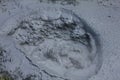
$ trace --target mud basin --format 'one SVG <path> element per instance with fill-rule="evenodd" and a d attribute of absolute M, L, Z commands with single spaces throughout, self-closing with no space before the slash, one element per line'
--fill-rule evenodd
<path fill-rule="evenodd" d="M 73 80 L 85 79 L 85 80 L 94 75 L 98 72 L 101 66 L 101 57 L 102 59 L 101 47 L 100 43 L 99 38 L 92 28 L 91 29 L 87 23 L 73 12 L 69 10 L 65 9 L 60 9 L 56 10 L 52 9 L 53 10 L 47 10 L 42 13 L 39 13 L 43 11 L 36 11 L 31 13 L 21 14 L 11 18 L 13 20 L 8 20 L 5 25 L 6 26 L 3 30 L 2 29 L 0 34 L 4 34 L 7 36 L 11 37 L 18 45 L 16 46 L 19 51 L 26 55 L 33 64 L 37 66 L 43 71 L 48 74 L 59 76 L 61 78 Z M 9 21 L 15 21 L 14 24 L 10 24 L 13 23 Z M 51 11 L 54 10 L 53 12 Z M 54 16 L 53 14 L 54 11 Z"/>

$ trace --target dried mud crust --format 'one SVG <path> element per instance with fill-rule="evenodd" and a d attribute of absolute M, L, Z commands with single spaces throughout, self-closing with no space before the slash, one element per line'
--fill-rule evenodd
<path fill-rule="evenodd" d="M 77 0 L 38 0 L 41 2 L 54 3 L 58 3 L 64 5 L 74 5 L 74 6 L 78 4 L 80 2 Z"/>
<path fill-rule="evenodd" d="M 6 32 L 8 37 L 9 36 L 12 37 L 19 45 L 17 49 L 24 53 L 33 63 L 41 68 L 41 65 L 45 67 L 43 71 L 50 74 L 55 74 L 59 76 L 66 77 L 64 78 L 75 80 L 77 76 L 78 78 L 82 77 L 81 73 L 85 72 L 86 78 L 86 80 L 88 76 L 91 77 L 91 75 L 89 75 L 89 71 L 91 71 L 91 74 L 96 74 L 99 70 L 101 66 L 101 54 L 101 48 L 99 39 L 96 33 L 89 27 L 85 21 L 80 18 L 75 14 L 71 11 L 66 9 L 60 9 L 61 13 L 60 11 L 61 14 L 57 14 L 60 16 L 55 17 L 48 14 L 44 17 L 43 14 L 38 13 L 32 14 L 28 14 L 26 18 L 26 16 L 12 27 Z M 94 66 L 94 69 L 91 67 Z M 48 71 L 48 72 L 45 71 L 49 70 Z M 36 16 L 37 14 L 37 18 Z"/>

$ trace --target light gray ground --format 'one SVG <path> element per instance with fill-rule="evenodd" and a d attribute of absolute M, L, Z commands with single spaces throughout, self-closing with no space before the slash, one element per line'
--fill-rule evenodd
<path fill-rule="evenodd" d="M 119 76 L 120 72 L 119 65 L 120 67 L 119 60 L 119 51 L 120 53 L 119 46 L 119 25 L 120 21 L 118 12 L 120 8 L 119 0 L 112 1 L 114 0 L 74 0 L 68 1 L 70 0 L 57 0 L 59 1 L 53 0 L 40 1 L 38 0 L 7 0 L 3 1 L 1 0 L 0 5 L 0 71 L 1 75 L 5 74 L 15 80 L 119 80 L 120 78 Z"/>

